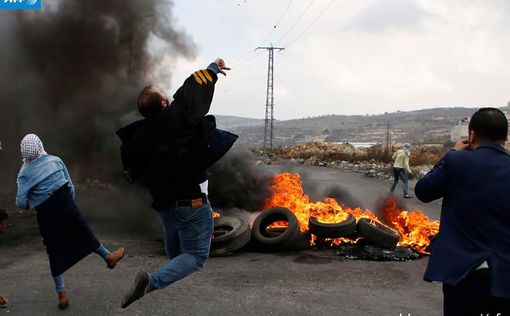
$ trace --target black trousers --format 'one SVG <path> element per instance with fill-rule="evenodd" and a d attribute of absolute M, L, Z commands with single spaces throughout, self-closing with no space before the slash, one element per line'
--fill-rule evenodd
<path fill-rule="evenodd" d="M 489 269 L 480 269 L 472 273 L 458 284 L 454 286 L 443 284 L 444 306 L 444 316 L 510 316 L 510 299 L 497 298 L 490 295 L 490 286 Z"/>

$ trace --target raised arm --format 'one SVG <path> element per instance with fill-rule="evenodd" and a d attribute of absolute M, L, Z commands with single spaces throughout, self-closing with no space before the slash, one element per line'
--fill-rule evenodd
<path fill-rule="evenodd" d="M 175 101 L 175 105 L 181 108 L 185 112 L 190 120 L 196 120 L 206 115 L 209 111 L 213 97 L 215 84 L 218 78 L 217 74 L 220 73 L 226 75 L 224 70 L 230 70 L 230 68 L 226 67 L 223 59 L 218 58 L 205 69 L 196 71 L 187 78 L 182 85 L 176 92 L 173 97 Z"/>

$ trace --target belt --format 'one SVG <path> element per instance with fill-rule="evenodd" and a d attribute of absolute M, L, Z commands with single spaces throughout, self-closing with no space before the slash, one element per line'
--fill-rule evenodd
<path fill-rule="evenodd" d="M 201 207 L 205 204 L 207 203 L 207 198 L 208 197 L 204 196 L 203 197 L 191 200 L 176 200 L 175 203 L 175 207 L 188 207 L 197 208 Z"/>

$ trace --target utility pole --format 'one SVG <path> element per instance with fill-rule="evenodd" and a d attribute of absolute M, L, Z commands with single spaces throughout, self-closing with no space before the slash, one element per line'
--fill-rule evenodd
<path fill-rule="evenodd" d="M 272 47 L 259 47 L 255 50 L 264 49 L 269 52 L 268 73 L 267 85 L 266 108 L 265 119 L 264 140 L 263 149 L 264 153 L 271 153 L 273 148 L 273 130 L 274 112 L 273 81 L 274 51 L 275 49 L 280 51 L 286 49 L 282 47 Z"/>
<path fill-rule="evenodd" d="M 386 151 L 388 155 L 391 153 L 391 136 L 390 123 L 388 119 L 386 126 Z"/>

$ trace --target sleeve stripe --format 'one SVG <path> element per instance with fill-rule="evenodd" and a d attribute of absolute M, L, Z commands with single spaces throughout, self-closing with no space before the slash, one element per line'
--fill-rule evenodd
<path fill-rule="evenodd" d="M 201 85 L 202 85 L 202 81 L 199 77 L 196 72 L 194 73 L 193 74 L 193 75 L 195 79 L 195 81 Z"/>
<path fill-rule="evenodd" d="M 207 79 L 208 80 L 211 82 L 213 82 L 213 80 L 211 76 L 207 70 L 205 69 L 200 71 L 203 73 L 203 74 Z"/>
<path fill-rule="evenodd" d="M 205 77 L 202 73 L 201 71 L 196 71 L 195 73 L 201 78 L 204 83 L 207 83 L 207 79 Z"/>

